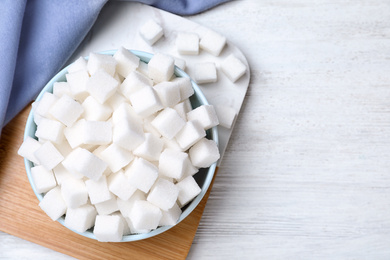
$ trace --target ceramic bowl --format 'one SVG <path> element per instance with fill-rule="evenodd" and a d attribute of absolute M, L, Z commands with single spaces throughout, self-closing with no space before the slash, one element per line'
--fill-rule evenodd
<path fill-rule="evenodd" d="M 201 168 L 199 172 L 194 175 L 194 177 L 201 189 L 201 193 L 182 209 L 182 213 L 178 221 L 178 223 L 184 220 L 197 206 L 203 198 L 209 187 L 213 178 L 216 168 L 216 162 L 208 168 Z M 138 234 L 124 235 L 121 242 L 135 241 L 149 238 L 161 234 L 174 226 L 162 226 L 148 233 Z M 53 84 L 56 82 L 66 81 L 66 76 L 69 66 L 62 70 L 49 81 L 39 94 L 36 100 L 39 101 L 45 92 L 53 92 Z M 201 105 L 207 105 L 208 101 L 196 83 L 192 79 L 191 82 L 195 93 L 190 98 L 193 109 Z M 24 138 L 28 136 L 32 137 L 36 139 L 35 134 L 37 127 L 33 119 L 33 113 L 31 111 L 28 117 L 25 129 Z M 32 188 L 39 201 L 43 199 L 43 195 L 37 192 L 31 176 L 31 169 L 34 165 L 31 161 L 24 159 L 27 175 Z M 153 54 L 134 50 L 129 50 L 139 57 L 142 62 L 148 63 L 153 56 Z M 211 139 L 218 143 L 218 132 L 216 126 L 207 131 L 207 138 Z M 71 230 L 83 236 L 97 240 L 93 232 L 93 227 L 85 232 L 81 233 Z M 185 72 L 177 67 L 176 66 L 174 72 L 177 77 L 190 77 Z M 100 53 L 111 55 L 115 54 L 116 50 L 112 50 L 101 52 Z M 64 226 L 64 216 L 57 220 Z"/>

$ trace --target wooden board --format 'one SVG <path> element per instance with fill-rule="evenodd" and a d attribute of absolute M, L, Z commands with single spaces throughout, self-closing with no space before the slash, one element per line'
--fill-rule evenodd
<path fill-rule="evenodd" d="M 160 235 L 141 241 L 122 243 L 102 243 L 76 234 L 57 222 L 53 222 L 38 206 L 38 200 L 32 190 L 26 174 L 23 158 L 17 155 L 17 151 L 21 144 L 23 139 L 24 128 L 30 108 L 29 106 L 4 128 L 0 142 L 0 230 L 71 256 L 82 259 L 185 259 L 189 251 L 213 183 L 197 208 L 184 220 L 174 227 Z"/>

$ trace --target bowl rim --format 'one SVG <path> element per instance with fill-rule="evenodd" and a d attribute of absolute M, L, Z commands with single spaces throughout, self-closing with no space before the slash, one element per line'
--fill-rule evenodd
<path fill-rule="evenodd" d="M 200 193 L 189 203 L 181 214 L 176 224 L 172 225 L 161 226 L 147 233 L 123 235 L 121 242 L 128 242 L 141 240 L 149 238 L 165 232 L 178 224 L 186 218 L 199 204 L 205 195 L 210 186 L 216 171 L 217 163 L 219 161 L 215 161 L 208 169 L 206 173 L 206 177 Z M 176 76 L 189 78 L 194 90 L 194 94 L 200 101 L 200 105 L 209 105 L 208 101 L 199 87 L 191 78 L 188 74 L 176 66 L 175 65 L 174 72 Z M 35 100 L 38 101 L 41 99 L 45 92 L 52 92 L 53 83 L 56 82 L 68 72 L 70 64 L 58 72 L 44 87 L 40 92 Z M 27 119 L 24 134 L 24 141 L 28 137 L 36 138 L 35 133 L 32 128 L 37 127 L 33 119 L 33 109 L 31 109 Z M 43 198 L 42 194 L 37 192 L 31 174 L 31 168 L 33 167 L 33 163 L 24 157 L 24 162 L 27 176 L 34 193 L 40 202 Z M 90 229 L 82 233 L 74 230 L 66 226 L 64 222 L 64 216 L 61 216 L 57 221 L 68 229 L 82 236 L 97 240 L 94 234 Z M 130 52 L 139 57 L 141 61 L 148 63 L 154 54 L 137 50 L 128 49 Z M 215 126 L 207 131 L 212 140 L 214 140 L 218 146 L 219 142 L 217 126 Z M 95 52 L 97 53 L 109 55 L 113 55 L 119 50 L 105 50 L 107 51 Z M 86 55 L 85 59 L 89 59 Z"/>

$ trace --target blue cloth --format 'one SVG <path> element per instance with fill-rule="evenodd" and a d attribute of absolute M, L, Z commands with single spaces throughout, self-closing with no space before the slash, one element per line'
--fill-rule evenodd
<path fill-rule="evenodd" d="M 0 135 L 2 128 L 36 97 L 45 84 L 60 70 L 71 56 L 91 28 L 107 0 L 89 0 L 85 1 L 75 0 L 0 0 L 0 92 Z M 185 15 L 199 13 L 228 0 L 135 0 L 176 14 Z"/>

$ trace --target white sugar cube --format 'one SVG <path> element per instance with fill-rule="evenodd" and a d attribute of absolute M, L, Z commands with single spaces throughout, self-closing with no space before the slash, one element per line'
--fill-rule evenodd
<path fill-rule="evenodd" d="M 160 39 L 164 34 L 162 27 L 157 23 L 153 20 L 149 20 L 144 24 L 142 25 L 139 31 L 140 34 L 143 39 L 150 45 L 152 45 Z"/>
<path fill-rule="evenodd" d="M 112 107 L 110 105 L 106 104 L 100 104 L 96 99 L 91 96 L 89 96 L 83 101 L 82 106 L 84 110 L 82 117 L 87 120 L 96 121 L 104 121 L 108 119 L 111 115 L 113 111 Z"/>
<path fill-rule="evenodd" d="M 234 54 L 231 54 L 221 62 L 221 66 L 220 66 L 222 71 L 232 82 L 236 82 L 238 79 L 244 75 L 246 71 L 246 67 L 242 61 L 237 58 Z"/>
<path fill-rule="evenodd" d="M 114 125 L 113 134 L 113 143 L 118 145 L 125 149 L 129 150 L 133 150 L 141 144 L 145 139 L 143 130 L 141 124 L 135 120 L 131 118 L 127 118 L 120 121 Z"/>
<path fill-rule="evenodd" d="M 49 115 L 49 111 L 51 107 L 58 99 L 56 96 L 51 93 L 47 92 L 45 92 L 42 97 L 39 101 L 35 108 L 34 106 L 34 116 L 36 116 L 38 115 L 42 117 L 48 117 Z"/>
<path fill-rule="evenodd" d="M 85 119 L 81 119 L 78 121 L 70 127 L 66 127 L 64 130 L 64 135 L 70 146 L 74 149 L 83 144 L 84 138 L 83 140 L 84 132 L 84 125 L 86 120 Z"/>
<path fill-rule="evenodd" d="M 192 86 L 192 84 L 190 78 L 184 77 L 178 77 L 172 80 L 172 82 L 174 82 L 178 84 L 179 85 L 180 93 L 180 101 L 185 101 L 183 100 L 187 99 L 194 94 L 194 90 Z"/>
<path fill-rule="evenodd" d="M 187 33 L 181 32 L 177 34 L 176 43 L 177 51 L 182 55 L 198 55 L 199 51 L 199 37 L 197 34 L 193 33 Z"/>
<path fill-rule="evenodd" d="M 94 226 L 97 214 L 96 210 L 92 205 L 86 204 L 74 209 L 70 208 L 67 209 L 65 219 L 65 223 L 64 221 L 65 226 L 77 232 L 82 233 L 91 228 Z"/>
<path fill-rule="evenodd" d="M 176 179 L 180 179 L 182 176 L 187 166 L 185 165 L 187 164 L 188 154 L 184 152 L 182 152 L 168 148 L 163 151 L 160 156 L 159 163 L 159 174 L 172 178 Z"/>
<path fill-rule="evenodd" d="M 187 113 L 187 120 L 190 121 L 197 121 L 202 125 L 205 130 L 209 129 L 219 124 L 218 118 L 214 108 L 212 105 L 202 105 L 198 107 Z"/>
<path fill-rule="evenodd" d="M 79 58 L 70 65 L 69 65 L 68 69 L 68 73 L 71 73 L 82 70 L 87 70 L 87 62 L 83 57 L 79 57 Z"/>
<path fill-rule="evenodd" d="M 150 133 L 145 133 L 145 141 L 140 145 L 133 151 L 134 155 L 141 157 L 149 161 L 157 161 L 159 158 L 163 148 L 163 142 L 161 139 Z"/>
<path fill-rule="evenodd" d="M 106 148 L 102 151 L 100 153 L 99 157 L 108 164 L 108 166 L 112 172 L 116 172 L 120 170 L 122 168 L 128 165 L 134 158 L 133 154 L 128 150 L 123 148 L 117 144 L 113 143 Z"/>
<path fill-rule="evenodd" d="M 113 95 L 119 86 L 119 82 L 104 70 L 99 70 L 95 72 L 95 74 L 90 77 L 87 83 L 87 89 L 91 96 L 93 96 L 99 103 L 103 104 L 107 99 Z"/>
<path fill-rule="evenodd" d="M 35 188 L 38 193 L 45 193 L 54 188 L 57 184 L 52 171 L 50 170 L 51 171 L 46 170 L 43 166 L 39 165 L 31 168 L 31 175 Z"/>
<path fill-rule="evenodd" d="M 229 106 L 223 105 L 219 105 L 214 107 L 219 121 L 219 125 L 228 129 L 230 129 L 231 128 L 233 124 L 237 114 L 235 109 Z"/>
<path fill-rule="evenodd" d="M 107 215 L 115 212 L 119 210 L 118 207 L 118 205 L 115 197 L 113 196 L 112 198 L 103 202 L 98 203 L 94 204 L 95 207 L 99 215 Z"/>
<path fill-rule="evenodd" d="M 97 215 L 96 217 L 95 224 L 93 232 L 97 240 L 101 242 L 118 242 L 122 240 L 124 225 L 120 217 L 115 215 Z"/>
<path fill-rule="evenodd" d="M 156 137 L 160 138 L 161 136 L 161 135 L 155 128 L 151 123 L 154 120 L 155 116 L 156 115 L 152 115 L 144 119 L 143 122 L 143 128 L 145 132 L 146 133 L 150 133 Z"/>
<path fill-rule="evenodd" d="M 94 204 L 100 203 L 109 200 L 113 198 L 114 196 L 109 190 L 108 188 L 106 176 L 102 176 L 98 181 L 95 181 L 90 179 L 85 181 L 86 186 L 89 196 L 91 203 Z"/>
<path fill-rule="evenodd" d="M 47 170 L 51 170 L 59 164 L 64 158 L 61 154 L 50 141 L 46 141 L 46 142 L 42 144 L 40 148 L 37 149 L 34 153 L 35 158 L 37 158 L 37 159 L 41 165 L 43 165 L 46 169 Z"/>
<path fill-rule="evenodd" d="M 220 158 L 220 154 L 218 149 L 218 145 L 215 142 L 215 141 L 204 138 L 203 138 L 199 141 L 189 149 L 189 156 L 191 161 L 194 166 L 201 167 L 208 167 L 215 162 Z"/>
<path fill-rule="evenodd" d="M 67 141 L 67 140 L 64 139 L 61 143 L 57 144 L 54 144 L 54 145 L 59 152 L 65 157 L 71 152 L 73 151 L 73 150 Z"/>
<path fill-rule="evenodd" d="M 179 103 L 173 107 L 183 119 L 183 120 L 187 121 L 187 113 L 192 110 L 191 104 L 189 100 L 190 99 L 185 99 L 185 100 Z"/>
<path fill-rule="evenodd" d="M 183 152 L 183 150 L 177 142 L 176 139 L 167 139 L 169 138 L 162 137 L 161 139 L 163 140 L 164 144 L 163 148 L 164 146 L 165 150 L 166 148 L 178 151 Z"/>
<path fill-rule="evenodd" d="M 69 208 L 76 208 L 87 203 L 88 199 L 88 192 L 85 183 L 81 179 L 69 178 L 65 180 L 64 180 L 61 185 L 61 192 L 62 196 L 68 207 Z"/>
<path fill-rule="evenodd" d="M 98 181 L 107 167 L 107 164 L 95 155 L 89 151 L 85 149 L 79 147 L 74 150 L 67 156 L 63 162 L 64 167 L 69 171 L 78 173 L 84 176 L 93 180 Z"/>
<path fill-rule="evenodd" d="M 59 185 L 60 185 L 68 178 L 74 178 L 72 174 L 61 164 L 59 164 L 55 167 L 54 167 L 52 171 L 53 171 L 55 178 L 58 184 Z"/>
<path fill-rule="evenodd" d="M 121 94 L 117 91 L 109 98 L 107 100 L 105 103 L 105 105 L 111 106 L 112 110 L 116 110 L 120 105 L 126 102 L 128 102 L 128 99 L 127 99 Z"/>
<path fill-rule="evenodd" d="M 64 139 L 64 135 L 63 133 L 64 129 L 64 125 L 59 122 L 58 121 L 45 118 L 42 118 L 40 123 L 37 127 L 37 130 L 35 134 L 37 137 L 41 139 L 50 141 L 54 143 L 61 143 Z"/>
<path fill-rule="evenodd" d="M 137 71 L 132 71 L 126 78 L 122 83 L 119 88 L 119 90 L 124 96 L 128 98 L 129 96 L 142 88 L 146 86 L 152 86 L 153 84 L 152 80 L 146 76 Z"/>
<path fill-rule="evenodd" d="M 180 146 L 184 151 L 188 149 L 202 138 L 206 136 L 206 133 L 203 127 L 199 122 L 200 121 L 188 121 L 185 125 L 178 133 L 175 138 L 176 138 L 176 140 Z"/>
<path fill-rule="evenodd" d="M 182 176 L 180 179 L 176 179 L 176 181 L 180 181 L 185 178 L 189 176 L 194 176 L 198 171 L 199 173 L 199 168 L 195 166 L 191 163 L 190 159 L 188 158 L 186 163 L 186 167 Z"/>
<path fill-rule="evenodd" d="M 150 229 L 136 229 L 133 224 L 130 218 L 126 217 L 128 218 L 125 218 L 125 219 L 127 223 L 131 234 L 145 234 L 150 232 L 152 230 Z"/>
<path fill-rule="evenodd" d="M 153 87 L 157 94 L 161 102 L 164 107 L 172 107 L 174 106 L 181 101 L 180 90 L 179 85 L 174 82 L 169 81 L 165 81 L 157 84 Z"/>
<path fill-rule="evenodd" d="M 28 135 L 21 145 L 18 151 L 18 154 L 23 157 L 29 160 L 35 164 L 39 164 L 39 163 L 38 159 L 34 156 L 35 151 L 41 147 L 41 143 L 40 143 L 35 139 L 29 136 Z"/>
<path fill-rule="evenodd" d="M 58 101 L 54 103 L 50 109 L 50 114 L 55 118 L 65 125 L 68 126 L 72 126 L 80 116 L 83 112 L 84 110 L 81 104 L 76 101 L 72 98 L 67 95 L 63 95 L 62 97 L 58 99 Z"/>
<path fill-rule="evenodd" d="M 194 78 L 195 80 L 198 84 L 213 83 L 217 81 L 217 72 L 216 68 L 215 63 L 211 62 L 204 62 L 202 63 L 197 63 L 195 66 L 195 70 L 194 74 L 195 74 Z"/>
<path fill-rule="evenodd" d="M 39 125 L 40 122 L 42 118 L 44 118 L 43 116 L 36 113 L 35 111 L 38 106 L 40 102 L 41 101 L 35 101 L 31 104 L 32 108 L 33 118 L 35 124 L 38 125 Z M 47 93 L 46 91 L 45 93 Z"/>
<path fill-rule="evenodd" d="M 153 229 L 157 228 L 158 225 L 162 216 L 162 212 L 161 211 L 158 207 L 147 201 L 146 201 L 139 200 L 134 203 L 133 209 L 132 207 L 129 217 L 132 222 L 135 229 L 140 229 L 138 230 L 147 229 Z"/>
<path fill-rule="evenodd" d="M 160 219 L 159 226 L 172 226 L 176 224 L 179 219 L 182 212 L 180 208 L 176 202 L 173 207 L 166 211 L 162 211 L 162 218 Z"/>
<path fill-rule="evenodd" d="M 168 210 L 173 207 L 177 199 L 179 193 L 179 189 L 175 185 L 173 182 L 163 179 L 159 178 L 153 186 L 149 192 L 149 193 L 146 200 L 163 210 Z"/>
<path fill-rule="evenodd" d="M 172 108 L 167 107 L 159 113 L 156 117 L 151 123 L 161 134 L 163 136 L 169 139 L 171 139 L 184 127 L 185 123 L 185 122 L 180 116 L 177 112 L 177 111 Z"/>
<path fill-rule="evenodd" d="M 138 68 L 137 67 L 137 71 L 144 75 L 145 76 L 149 78 L 148 68 L 148 64 L 142 61 L 141 61 Z"/>
<path fill-rule="evenodd" d="M 151 115 L 156 112 L 162 109 L 163 107 L 159 98 L 157 94 L 153 88 L 148 86 L 145 86 L 139 90 L 129 96 L 129 99 L 137 114 L 141 115 L 142 117 L 146 117 Z"/>
<path fill-rule="evenodd" d="M 173 57 L 174 59 L 174 65 L 178 67 L 180 69 L 184 71 L 186 68 L 186 61 L 183 59 L 175 57 Z"/>
<path fill-rule="evenodd" d="M 174 71 L 174 59 L 170 56 L 160 53 L 156 53 L 151 59 L 148 64 L 148 72 L 149 76 L 155 83 L 159 83 L 164 81 L 168 81 L 173 75 Z"/>
<path fill-rule="evenodd" d="M 219 56 L 219 55 L 226 44 L 226 37 L 223 36 L 211 30 L 208 30 L 201 38 L 200 42 L 199 44 L 200 48 L 206 51 L 215 56 Z"/>
<path fill-rule="evenodd" d="M 39 207 L 54 221 L 55 221 L 65 214 L 67 208 L 66 204 L 61 195 L 61 191 L 60 187 L 57 186 L 46 193 L 43 198 L 39 204 Z"/>
<path fill-rule="evenodd" d="M 69 84 L 72 95 L 76 100 L 81 101 L 83 100 L 89 95 L 87 89 L 87 83 L 89 79 L 89 73 L 85 70 L 81 70 L 75 72 L 66 74 L 66 78 L 68 83 Z"/>
<path fill-rule="evenodd" d="M 128 200 L 134 193 L 137 189 L 135 187 L 131 186 L 126 176 L 122 170 L 119 171 L 115 173 L 113 173 L 109 176 L 107 181 L 108 183 L 108 187 L 111 192 L 119 198 L 123 200 Z"/>
<path fill-rule="evenodd" d="M 128 224 L 127 220 L 128 218 L 127 219 L 124 217 L 123 216 L 120 212 L 115 212 L 110 215 L 117 216 L 119 216 L 120 217 L 123 224 L 123 233 L 124 237 L 126 235 L 130 235 L 132 233 Z"/>
<path fill-rule="evenodd" d="M 131 210 L 136 200 L 146 200 L 146 196 L 145 193 L 139 190 L 136 190 L 131 197 L 127 200 L 123 200 L 118 197 L 117 200 L 117 202 L 119 210 L 124 217 L 127 218 L 128 218 Z"/>
<path fill-rule="evenodd" d="M 139 66 L 140 58 L 128 50 L 122 47 L 120 47 L 117 52 L 113 56 L 117 63 L 116 68 L 116 72 L 123 77 L 126 77 Z"/>
<path fill-rule="evenodd" d="M 103 145 L 110 144 L 112 141 L 112 125 L 110 122 L 100 121 L 92 121 L 86 120 L 84 124 L 84 132 L 83 136 L 84 144 Z"/>
<path fill-rule="evenodd" d="M 123 103 L 119 106 L 115 110 L 112 115 L 112 120 L 113 124 L 116 124 L 121 121 L 125 120 L 129 118 L 138 122 L 139 122 L 140 125 L 143 119 L 142 118 L 142 117 L 137 114 L 134 109 L 130 104 L 125 102 L 126 103 Z"/>
<path fill-rule="evenodd" d="M 130 185 L 146 193 L 148 192 L 154 183 L 158 176 L 158 169 L 155 165 L 148 161 L 142 158 L 136 158 L 130 166 L 126 169 L 125 173 L 128 178 Z"/>
<path fill-rule="evenodd" d="M 103 70 L 109 74 L 109 75 L 114 76 L 116 68 L 117 62 L 114 58 L 113 56 L 97 53 L 90 53 L 89 58 L 87 65 L 87 67 L 88 71 L 91 76 L 98 72 L 99 70 Z"/>
<path fill-rule="evenodd" d="M 72 96 L 71 89 L 70 91 L 70 86 L 68 82 L 54 82 L 53 87 L 53 94 L 57 97 L 59 98 L 66 94 L 66 95 L 71 96 Z"/>
<path fill-rule="evenodd" d="M 192 176 L 188 176 L 176 184 L 176 185 L 179 189 L 178 202 L 179 206 L 182 207 L 184 206 L 196 197 L 201 191 L 201 189 L 195 180 Z"/>

